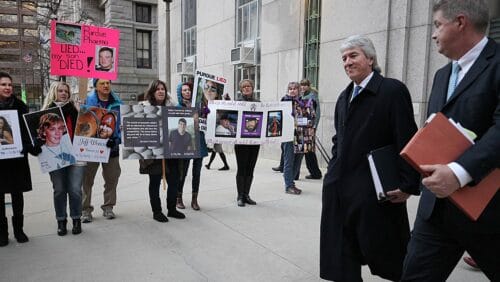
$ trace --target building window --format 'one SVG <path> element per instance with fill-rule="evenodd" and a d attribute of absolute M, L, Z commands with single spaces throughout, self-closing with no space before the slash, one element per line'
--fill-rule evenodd
<path fill-rule="evenodd" d="M 136 22 L 147 23 L 151 23 L 151 7 L 150 5 L 136 4 Z"/>
<path fill-rule="evenodd" d="M 493 39 L 500 43 L 500 17 L 491 20 L 489 30 L 489 36 Z"/>
<path fill-rule="evenodd" d="M 260 99 L 260 29 L 261 7 L 261 0 L 237 0 L 236 4 L 236 47 L 247 47 L 254 48 L 255 60 L 254 64 L 248 65 L 235 65 L 235 83 L 234 87 L 235 99 L 240 98 L 241 94 L 238 86 L 240 81 L 243 79 L 252 79 L 256 85 L 254 90 L 256 99 Z"/>
<path fill-rule="evenodd" d="M 196 21 L 197 13 L 196 6 L 196 0 L 186 0 L 182 2 L 182 26 L 183 34 L 182 32 L 183 40 L 183 57 L 185 58 L 190 57 L 196 55 L 196 46 L 197 40 Z"/>
<path fill-rule="evenodd" d="M 307 0 L 306 3 L 305 22 L 304 49 L 303 59 L 304 67 L 303 76 L 311 81 L 312 85 L 317 88 L 318 86 L 319 62 L 320 40 L 320 26 L 321 4 L 321 0 Z"/>
<path fill-rule="evenodd" d="M 152 60 L 151 56 L 152 52 L 151 45 L 151 31 L 146 31 L 138 30 L 136 33 L 136 50 L 137 64 L 137 68 L 143 68 L 152 69 Z"/>

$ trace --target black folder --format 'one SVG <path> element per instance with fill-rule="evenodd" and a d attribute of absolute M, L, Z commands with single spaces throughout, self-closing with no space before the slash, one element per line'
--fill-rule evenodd
<path fill-rule="evenodd" d="M 388 145 L 372 151 L 368 154 L 368 160 L 377 198 L 380 202 L 388 200 L 387 192 L 393 190 L 398 189 L 400 185 L 400 178 L 398 161 L 400 157 L 394 145 Z"/>

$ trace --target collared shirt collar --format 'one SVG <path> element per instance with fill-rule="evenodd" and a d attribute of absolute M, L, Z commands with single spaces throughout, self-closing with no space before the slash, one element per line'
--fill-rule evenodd
<path fill-rule="evenodd" d="M 351 102 L 354 97 L 353 96 L 354 91 L 356 87 L 356 86 L 360 86 L 361 88 L 358 95 L 363 91 L 373 76 L 374 74 L 373 70 L 359 85 L 357 84 L 353 81 L 353 87 L 350 100 Z"/>
<path fill-rule="evenodd" d="M 470 69 L 481 53 L 487 44 L 488 40 L 486 36 L 480 41 L 464 55 L 458 60 L 458 63 L 461 68 L 461 69 L 458 76 L 457 85 L 465 75 Z"/>

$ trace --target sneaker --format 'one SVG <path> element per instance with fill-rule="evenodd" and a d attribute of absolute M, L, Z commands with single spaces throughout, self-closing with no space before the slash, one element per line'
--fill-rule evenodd
<path fill-rule="evenodd" d="M 82 223 L 88 223 L 92 222 L 93 218 L 91 212 L 83 212 L 81 217 Z"/>
<path fill-rule="evenodd" d="M 288 187 L 290 188 L 286 189 L 286 193 L 288 194 L 299 195 L 301 194 L 302 190 L 299 189 L 294 186 L 291 186 L 293 187 Z"/>
<path fill-rule="evenodd" d="M 107 218 L 108 219 L 114 219 L 115 217 L 115 215 L 112 209 L 106 209 L 104 210 L 103 211 L 103 217 Z"/>

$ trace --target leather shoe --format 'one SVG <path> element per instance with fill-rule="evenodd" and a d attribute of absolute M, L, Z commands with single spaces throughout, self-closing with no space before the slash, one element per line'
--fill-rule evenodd
<path fill-rule="evenodd" d="M 479 268 L 477 264 L 472 257 L 471 257 L 465 256 L 467 257 L 463 257 L 463 261 L 470 266 L 476 269 L 480 269 Z"/>
<path fill-rule="evenodd" d="M 256 202 L 249 197 L 249 195 L 245 195 L 243 198 L 244 203 L 251 205 L 256 205 Z"/>
<path fill-rule="evenodd" d="M 321 179 L 322 177 L 323 176 L 318 176 L 308 175 L 304 177 L 307 179 Z"/>
<path fill-rule="evenodd" d="M 167 216 L 170 217 L 176 218 L 177 219 L 184 219 L 185 217 L 185 215 L 184 214 L 180 212 L 175 209 L 170 209 L 172 210 L 168 210 Z"/>
<path fill-rule="evenodd" d="M 283 168 L 278 166 L 279 167 L 273 167 L 272 170 L 278 172 L 283 172 Z"/>
<path fill-rule="evenodd" d="M 245 205 L 245 200 L 244 202 L 243 197 L 238 197 L 237 201 L 237 205 L 240 207 L 244 207 Z"/>
<path fill-rule="evenodd" d="M 225 171 L 231 169 L 227 166 L 224 166 L 224 167 L 217 169 L 220 171 Z"/>
<path fill-rule="evenodd" d="M 153 215 L 153 219 L 159 222 L 168 222 L 168 218 L 161 212 L 157 212 L 159 213 L 154 213 Z"/>

